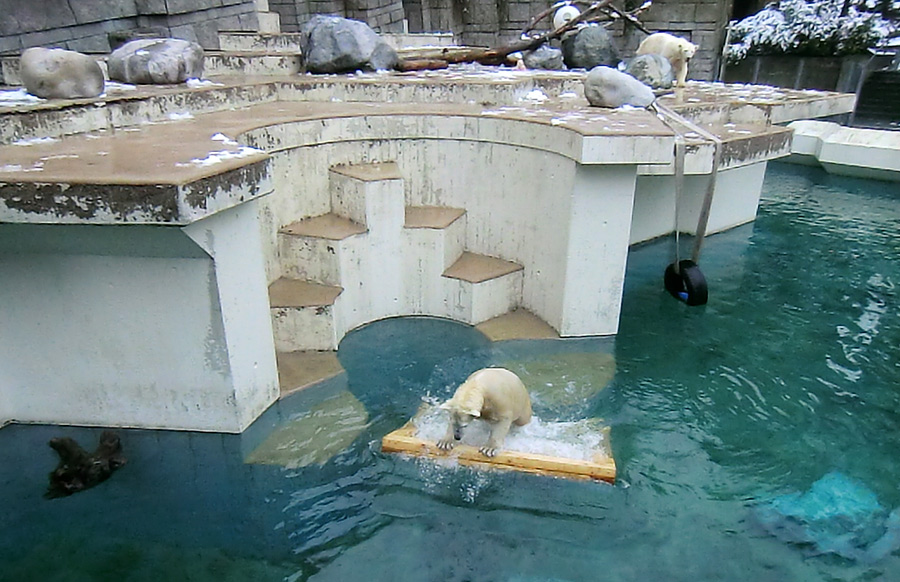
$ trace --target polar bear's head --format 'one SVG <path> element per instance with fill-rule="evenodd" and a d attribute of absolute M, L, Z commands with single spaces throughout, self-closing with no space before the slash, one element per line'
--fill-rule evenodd
<path fill-rule="evenodd" d="M 698 48 L 698 46 L 684 39 L 679 38 L 678 49 L 681 55 L 681 58 L 686 62 L 690 60 L 694 55 Z"/>
<path fill-rule="evenodd" d="M 462 430 L 472 422 L 475 418 L 480 418 L 484 400 L 483 393 L 479 390 L 473 390 L 471 387 L 464 383 L 457 391 L 451 399 L 440 405 L 440 408 L 450 412 L 451 420 L 454 431 L 454 439 L 461 440 Z"/>

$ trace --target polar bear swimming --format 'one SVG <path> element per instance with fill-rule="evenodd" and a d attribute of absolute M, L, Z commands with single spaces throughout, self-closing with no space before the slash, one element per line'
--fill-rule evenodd
<path fill-rule="evenodd" d="M 450 422 L 445 436 L 436 443 L 439 448 L 446 451 L 452 449 L 456 441 L 462 440 L 462 430 L 475 418 L 480 418 L 490 424 L 491 432 L 487 443 L 479 449 L 485 456 L 494 457 L 501 447 L 512 424 L 523 426 L 531 422 L 532 414 L 530 397 L 520 378 L 514 373 L 504 368 L 492 368 L 481 369 L 473 373 L 459 386 L 451 399 L 440 406 L 450 412 Z"/>
<path fill-rule="evenodd" d="M 654 33 L 643 40 L 636 51 L 636 55 L 653 54 L 658 54 L 669 60 L 675 75 L 675 84 L 681 88 L 685 85 L 688 68 L 688 63 L 697 51 L 698 46 L 682 38 L 666 33 Z"/>

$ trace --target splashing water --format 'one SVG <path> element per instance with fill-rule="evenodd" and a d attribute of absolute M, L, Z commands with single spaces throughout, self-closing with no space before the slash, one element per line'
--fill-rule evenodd
<path fill-rule="evenodd" d="M 579 460 L 590 461 L 598 455 L 608 456 L 608 444 L 602 420 L 593 418 L 570 422 L 546 422 L 533 415 L 531 422 L 522 427 L 512 426 L 502 448 L 505 450 Z M 415 436 L 426 441 L 435 442 L 445 435 L 449 421 L 449 414 L 437 407 L 425 405 L 422 411 L 412 420 L 416 428 Z M 488 422 L 476 418 L 463 432 L 462 444 L 478 447 L 484 445 L 488 440 L 491 428 Z"/>

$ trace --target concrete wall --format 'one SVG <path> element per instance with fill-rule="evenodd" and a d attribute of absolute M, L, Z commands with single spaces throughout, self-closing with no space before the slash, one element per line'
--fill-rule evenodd
<path fill-rule="evenodd" d="M 445 206 L 466 209 L 465 249 L 525 265 L 521 304 L 565 335 L 614 334 L 617 330 L 621 287 L 629 238 L 636 166 L 582 166 L 564 156 L 539 150 L 493 142 L 416 139 L 375 141 L 358 141 L 298 148 L 277 154 L 274 162 L 275 192 L 263 201 L 268 224 L 266 242 L 270 282 L 279 277 L 276 234 L 280 222 L 330 212 L 327 169 L 333 165 L 396 161 L 404 180 L 407 205 Z M 581 313 L 576 305 L 589 305 L 590 313 Z M 302 191 L 297 187 L 297 175 L 304 176 Z M 402 306 L 399 312 L 410 313 L 411 306 Z"/>
<path fill-rule="evenodd" d="M 106 53 L 110 51 L 109 34 L 141 28 L 159 28 L 163 34 L 198 42 L 206 48 L 218 48 L 218 30 L 239 30 L 252 31 L 258 28 L 256 3 L 252 0 L 43 0 L 36 2 L 17 0 L 0 0 L 0 55 L 16 55 L 26 48 L 35 46 L 58 47 L 89 53 Z"/>
<path fill-rule="evenodd" d="M 0 421 L 151 427 L 240 432 L 277 397 L 278 390 L 255 202 L 192 224 L 187 234 L 177 227 L 125 226 L 0 225 L 0 346 L 3 372 L 0 380 Z"/>
<path fill-rule="evenodd" d="M 695 233 L 710 177 L 706 175 L 685 175 L 683 199 L 677 205 L 678 216 L 676 221 L 676 209 L 674 177 L 670 175 L 638 176 L 634 198 L 634 211 L 629 244 L 643 242 L 672 233 L 677 226 L 679 231 L 691 234 Z M 736 168 L 718 171 L 715 191 L 708 221 L 707 234 L 722 232 L 755 219 L 767 162 L 763 161 Z"/>

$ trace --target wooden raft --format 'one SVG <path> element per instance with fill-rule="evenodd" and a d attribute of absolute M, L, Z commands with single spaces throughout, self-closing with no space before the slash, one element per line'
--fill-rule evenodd
<path fill-rule="evenodd" d="M 579 479 L 591 479 L 614 483 L 616 475 L 616 466 L 613 458 L 599 453 L 593 461 L 556 457 L 539 454 L 507 450 L 503 450 L 493 457 L 488 457 L 481 453 L 477 447 L 458 444 L 450 451 L 444 451 L 438 448 L 436 444 L 419 438 L 415 436 L 416 427 L 412 421 L 385 436 L 382 441 L 383 452 L 398 453 L 435 458 L 454 458 L 462 465 L 484 468 L 514 470 L 534 474 Z"/>

